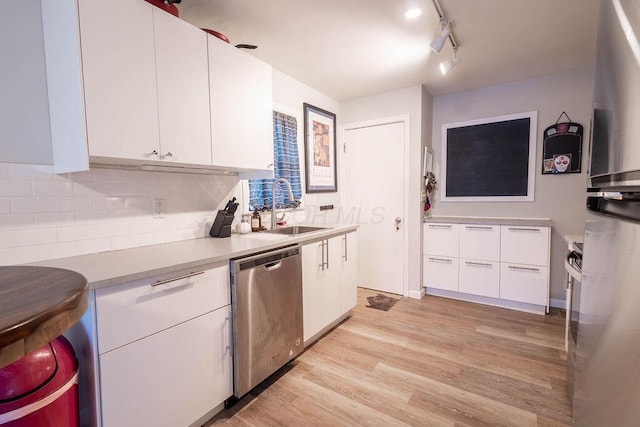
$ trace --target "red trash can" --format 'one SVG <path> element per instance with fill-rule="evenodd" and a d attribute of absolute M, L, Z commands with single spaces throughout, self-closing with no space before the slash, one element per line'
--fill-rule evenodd
<path fill-rule="evenodd" d="M 14 363 L 0 369 L 0 426 L 7 427 L 77 427 L 79 422 L 77 382 L 78 378 L 78 364 L 72 346 L 64 337 L 60 336 L 49 343 L 33 351 Z"/>

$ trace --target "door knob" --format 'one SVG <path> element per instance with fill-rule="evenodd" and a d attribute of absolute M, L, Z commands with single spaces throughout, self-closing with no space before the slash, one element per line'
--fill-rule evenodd
<path fill-rule="evenodd" d="M 399 226 L 402 221 L 403 220 L 399 217 L 396 217 L 395 220 L 396 226 L 396 230 L 399 230 Z"/>

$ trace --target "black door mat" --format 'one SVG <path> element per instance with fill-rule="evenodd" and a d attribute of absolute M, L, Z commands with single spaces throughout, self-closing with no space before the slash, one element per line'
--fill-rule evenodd
<path fill-rule="evenodd" d="M 387 311 L 391 309 L 398 301 L 398 299 L 390 297 L 380 293 L 378 293 L 377 296 L 373 296 L 367 297 L 368 304 L 366 307 L 372 308 L 380 310 Z"/>

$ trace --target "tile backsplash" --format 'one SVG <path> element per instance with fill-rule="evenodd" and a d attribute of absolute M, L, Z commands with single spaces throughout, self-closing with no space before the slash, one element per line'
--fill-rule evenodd
<path fill-rule="evenodd" d="M 11 265 L 196 238 L 206 236 L 206 223 L 212 221 L 216 210 L 222 208 L 239 183 L 236 176 L 188 174 L 107 169 L 94 169 L 84 172 L 55 175 L 51 166 L 7 163 L 0 163 L 0 265 Z M 167 213 L 158 217 L 153 215 L 154 199 L 162 199 Z"/>

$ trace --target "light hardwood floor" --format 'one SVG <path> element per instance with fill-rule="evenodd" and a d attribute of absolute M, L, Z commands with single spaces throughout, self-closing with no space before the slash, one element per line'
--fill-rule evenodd
<path fill-rule="evenodd" d="M 356 426 L 360 425 L 379 426 L 411 425 L 424 426 L 561 426 L 572 424 L 565 383 L 564 320 L 561 311 L 542 316 L 430 296 L 419 300 L 403 298 L 388 312 L 367 308 L 366 297 L 377 292 L 359 288 L 358 303 L 351 318 L 341 324 L 231 408 L 222 412 L 205 425 L 229 424 L 243 426 Z"/>

